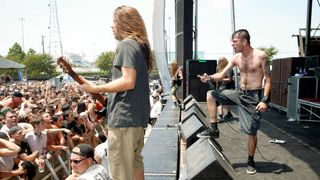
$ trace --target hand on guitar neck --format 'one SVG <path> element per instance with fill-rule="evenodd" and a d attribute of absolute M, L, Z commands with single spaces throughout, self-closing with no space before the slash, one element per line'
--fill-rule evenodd
<path fill-rule="evenodd" d="M 76 72 L 74 72 L 71 66 L 64 57 L 59 57 L 57 60 L 57 64 L 62 68 L 64 72 L 71 76 L 75 81 L 81 85 L 81 84 L 88 83 L 84 78 L 79 76 Z M 95 98 L 104 106 L 106 105 L 106 98 L 100 94 L 94 93 L 89 93 Z"/>

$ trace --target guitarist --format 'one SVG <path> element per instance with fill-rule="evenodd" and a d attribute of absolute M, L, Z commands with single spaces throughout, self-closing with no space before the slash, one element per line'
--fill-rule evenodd
<path fill-rule="evenodd" d="M 94 85 L 81 77 L 84 83 L 80 85 L 80 88 L 89 93 L 109 93 L 108 116 L 108 140 L 109 144 L 108 153 L 108 160 L 110 172 L 113 179 L 130 180 L 134 179 L 139 180 L 144 179 L 144 168 L 143 159 L 141 152 L 144 145 L 144 129 L 147 125 L 150 111 L 149 102 L 148 74 L 152 68 L 152 57 L 150 47 L 144 22 L 140 14 L 135 8 L 127 6 L 121 6 L 115 9 L 113 16 L 113 24 L 112 28 L 115 39 L 119 41 L 113 62 L 112 77 L 112 81 L 108 83 L 100 85 Z"/>

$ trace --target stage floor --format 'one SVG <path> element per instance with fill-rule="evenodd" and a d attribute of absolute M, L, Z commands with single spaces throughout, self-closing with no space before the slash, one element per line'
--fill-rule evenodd
<path fill-rule="evenodd" d="M 223 154 L 228 158 L 236 172 L 236 176 L 239 179 L 284 179 L 290 180 L 294 179 L 309 180 L 316 180 L 320 179 L 320 123 L 304 122 L 300 122 L 300 123 L 288 121 L 287 115 L 273 109 L 271 109 L 262 115 L 261 127 L 258 133 L 258 148 L 255 154 L 255 161 L 259 172 L 254 175 L 247 175 L 246 171 L 247 153 L 247 135 L 239 132 L 239 123 L 237 117 L 232 121 L 219 124 L 220 134 L 220 138 L 216 139 L 223 149 Z M 273 139 L 284 140 L 285 144 L 277 144 L 268 142 Z M 208 115 L 207 107 L 205 103 L 199 103 L 203 111 Z"/>

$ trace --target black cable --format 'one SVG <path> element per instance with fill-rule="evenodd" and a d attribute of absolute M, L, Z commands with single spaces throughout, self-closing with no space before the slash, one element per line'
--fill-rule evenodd
<path fill-rule="evenodd" d="M 276 156 L 271 159 L 267 159 L 262 153 L 260 150 L 256 141 L 255 138 L 254 139 L 256 146 L 257 151 L 264 160 L 269 162 L 273 162 L 276 158 Z M 231 121 L 229 120 L 227 121 L 226 121 L 230 129 L 231 128 L 235 133 L 242 134 L 241 132 L 235 129 L 230 125 L 231 123 Z M 233 140 L 239 139 L 244 141 L 243 139 L 239 138 L 235 138 L 228 136 L 224 135 L 224 136 L 229 138 Z"/>

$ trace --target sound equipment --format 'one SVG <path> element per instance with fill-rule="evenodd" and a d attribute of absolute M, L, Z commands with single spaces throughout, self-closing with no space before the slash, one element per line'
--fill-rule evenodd
<path fill-rule="evenodd" d="M 318 66 L 319 66 L 319 56 L 309 56 L 305 57 L 290 57 L 286 58 L 274 59 L 272 65 L 272 78 L 271 97 L 271 101 L 272 105 L 281 110 L 287 111 L 288 97 L 288 78 L 291 76 L 295 76 L 295 74 L 307 73 L 303 75 L 306 76 L 314 76 L 314 68 Z"/>
<path fill-rule="evenodd" d="M 199 139 L 197 136 L 197 134 L 205 130 L 206 129 L 204 125 L 201 121 L 195 114 L 191 114 L 187 119 L 184 119 L 184 121 L 181 125 L 182 134 L 184 139 L 185 139 L 187 146 L 188 147 L 192 145 L 193 143 Z"/>
<path fill-rule="evenodd" d="M 202 113 L 205 118 L 207 116 L 205 114 L 200 107 L 199 103 L 194 99 L 193 98 L 190 102 L 185 105 L 185 107 L 184 111 L 187 112 L 190 108 L 194 106 L 195 107 Z"/>
<path fill-rule="evenodd" d="M 188 148 L 186 153 L 187 155 L 187 179 L 197 180 L 216 179 L 236 179 L 234 170 L 229 161 L 221 151 L 217 142 L 213 140 L 209 139 L 199 139 Z"/>
<path fill-rule="evenodd" d="M 176 51 L 175 49 L 176 55 L 176 60 L 178 64 L 183 66 L 184 67 L 183 72 L 183 77 L 185 77 L 186 77 L 186 73 L 185 69 L 186 65 L 186 60 L 188 59 L 192 59 L 193 53 L 193 1 L 189 0 L 175 0 L 175 8 L 176 12 L 175 16 L 176 20 Z M 185 78 L 184 78 L 183 83 L 183 97 L 184 99 L 187 95 L 185 90 L 186 88 L 185 84 L 186 82 Z"/>
<path fill-rule="evenodd" d="M 183 105 L 186 106 L 187 102 L 188 104 L 193 98 L 194 100 L 194 98 L 191 94 L 187 96 L 183 101 Z"/>
<path fill-rule="evenodd" d="M 189 111 L 184 112 L 182 117 L 181 119 L 181 123 L 183 123 L 187 120 L 188 120 L 189 117 L 194 114 L 200 121 L 204 126 L 208 128 L 210 127 L 210 123 L 209 120 L 206 119 L 206 117 L 201 110 L 198 109 L 197 106 L 192 106 L 187 110 Z"/>
<path fill-rule="evenodd" d="M 144 158 L 144 170 L 146 179 L 152 179 L 156 178 L 163 179 L 176 179 L 177 175 L 177 171 L 179 159 L 178 154 L 179 139 L 177 135 L 177 129 L 171 128 L 154 128 L 150 134 L 146 143 L 142 151 L 142 154 Z M 164 178 L 159 178 L 162 177 Z"/>
<path fill-rule="evenodd" d="M 215 60 L 187 60 L 186 71 L 186 95 L 193 95 L 196 100 L 200 102 L 205 102 L 206 100 L 206 94 L 209 89 L 210 91 L 209 85 L 206 83 L 202 83 L 199 78 L 199 77 L 196 76 L 206 73 L 210 75 L 215 73 L 216 71 L 217 61 Z"/>

